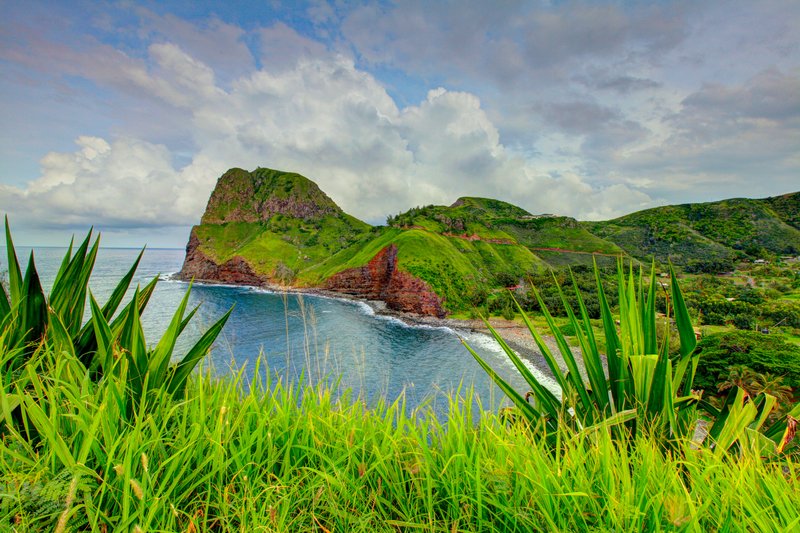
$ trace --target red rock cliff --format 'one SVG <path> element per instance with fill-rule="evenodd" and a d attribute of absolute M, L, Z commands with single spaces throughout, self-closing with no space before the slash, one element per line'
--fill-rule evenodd
<path fill-rule="evenodd" d="M 346 270 L 338 273 L 327 280 L 325 287 L 328 290 L 372 300 L 381 300 L 386 302 L 388 308 L 399 311 L 444 317 L 445 313 L 440 299 L 424 281 L 397 269 L 397 246 L 393 244 L 382 249 L 366 266 Z"/>
<path fill-rule="evenodd" d="M 189 280 L 194 279 L 199 281 L 203 280 L 224 283 L 254 285 L 258 286 L 268 280 L 256 274 L 242 257 L 236 256 L 222 264 L 218 264 L 204 254 L 199 248 L 199 240 L 193 227 L 186 249 L 185 261 L 179 275 L 180 279 Z"/>

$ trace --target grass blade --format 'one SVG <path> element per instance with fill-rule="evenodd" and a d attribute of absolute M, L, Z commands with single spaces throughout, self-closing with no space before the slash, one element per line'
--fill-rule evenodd
<path fill-rule="evenodd" d="M 233 309 L 232 308 L 209 328 L 186 355 L 178 364 L 175 368 L 169 380 L 167 388 L 168 392 L 175 396 L 182 394 L 185 383 L 194 368 L 203 356 L 205 356 L 226 323 Z"/>

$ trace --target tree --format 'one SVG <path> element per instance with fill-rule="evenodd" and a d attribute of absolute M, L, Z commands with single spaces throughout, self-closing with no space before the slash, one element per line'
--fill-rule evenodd
<path fill-rule="evenodd" d="M 751 397 L 754 396 L 753 391 L 753 384 L 759 374 L 750 368 L 744 365 L 735 365 L 728 368 L 728 376 L 716 386 L 719 393 L 735 387 L 739 387 L 745 390 Z"/>

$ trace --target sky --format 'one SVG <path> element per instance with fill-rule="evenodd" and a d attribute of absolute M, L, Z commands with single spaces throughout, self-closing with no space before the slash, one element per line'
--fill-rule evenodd
<path fill-rule="evenodd" d="M 652 206 L 740 197 L 761 198 L 800 190 L 800 2 L 789 0 L 621 2 L 583 1 L 325 2 L 235 1 L 116 2 L 0 0 L 0 212 L 8 215 L 18 245 L 66 245 L 71 234 L 82 235 L 91 226 L 102 232 L 105 246 L 184 247 L 191 226 L 198 223 L 217 178 L 227 169 L 266 167 L 298 172 L 313 180 L 346 211 L 372 224 L 416 205 L 449 205 L 461 196 L 485 196 L 512 202 L 534 213 L 555 213 L 587 220 L 609 219 Z"/>

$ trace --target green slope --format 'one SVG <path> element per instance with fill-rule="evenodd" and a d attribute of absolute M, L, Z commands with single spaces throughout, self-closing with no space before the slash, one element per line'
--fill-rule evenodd
<path fill-rule="evenodd" d="M 800 193 L 789 195 L 761 200 L 732 199 L 715 202 L 659 207 L 638 212 L 609 221 L 582 223 L 583 227 L 595 234 L 617 244 L 632 256 L 642 259 L 654 256 L 659 261 L 670 259 L 674 264 L 687 265 L 693 262 L 728 262 L 747 256 L 758 257 L 765 252 L 773 254 L 800 254 L 800 230 L 797 226 Z"/>
<path fill-rule="evenodd" d="M 499 244 L 518 249 L 515 253 L 521 257 L 534 256 L 533 262 L 538 266 L 560 267 L 565 265 L 591 263 L 593 255 L 615 257 L 625 253 L 619 246 L 593 234 L 571 217 L 536 216 L 516 206 L 497 200 L 481 198 L 465 197 L 458 200 L 451 206 L 427 206 L 413 209 L 388 219 L 389 224 L 395 227 L 421 229 L 447 236 L 459 236 L 481 242 Z"/>
<path fill-rule="evenodd" d="M 487 198 L 463 197 L 450 206 L 420 206 L 388 218 L 386 227 L 373 227 L 343 212 L 314 182 L 295 173 L 260 168 L 251 172 L 232 168 L 219 179 L 196 234 L 203 254 L 220 264 L 236 257 L 243 257 L 254 271 L 273 280 L 300 286 L 322 286 L 332 276 L 344 270 L 364 266 L 386 246 L 397 245 L 398 268 L 423 280 L 444 300 L 448 311 L 463 311 L 482 305 L 529 275 L 550 268 L 612 261 L 624 254 L 640 259 L 670 260 L 682 266 L 700 262 L 723 265 L 747 254 L 800 253 L 800 192 L 762 200 L 734 199 L 716 202 L 654 208 L 604 222 L 580 222 L 566 216 L 536 216 L 510 203 Z"/>

